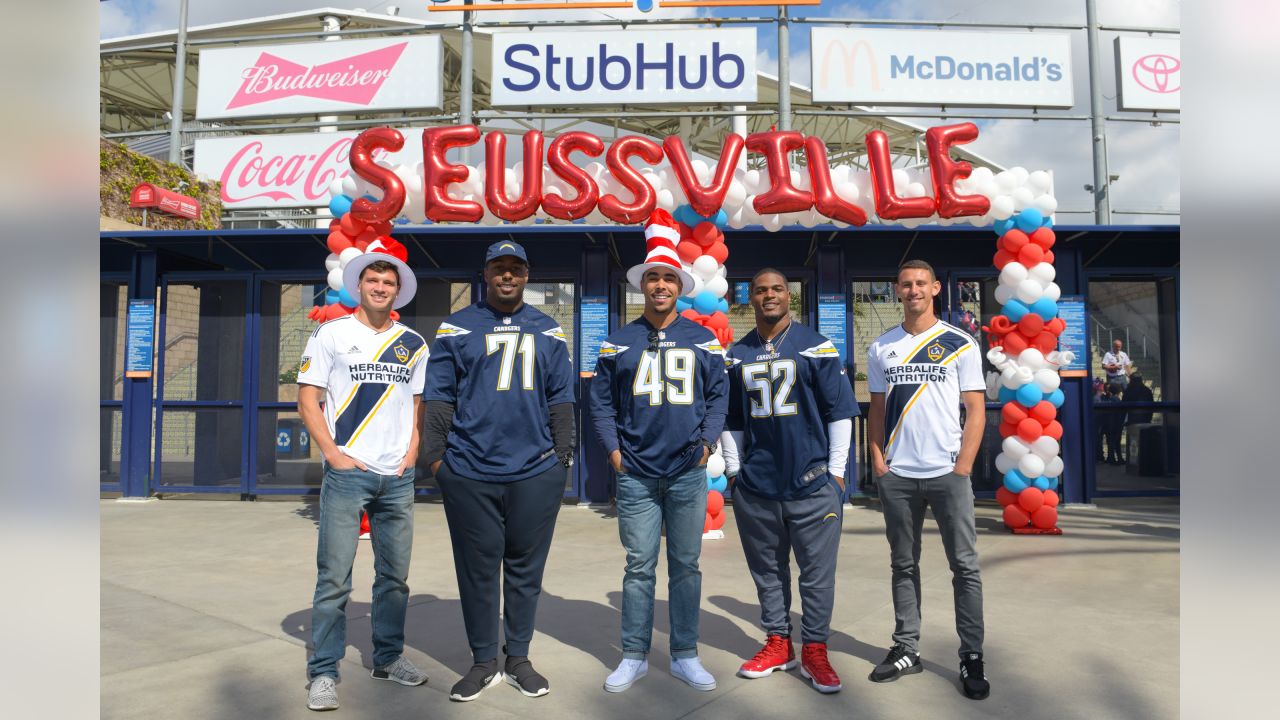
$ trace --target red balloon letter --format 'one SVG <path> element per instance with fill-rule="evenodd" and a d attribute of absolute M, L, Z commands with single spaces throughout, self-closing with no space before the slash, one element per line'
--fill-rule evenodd
<path fill-rule="evenodd" d="M 375 149 L 382 149 L 394 152 L 400 150 L 405 142 L 400 132 L 388 127 L 377 127 L 363 131 L 352 143 L 350 151 L 350 163 L 353 170 L 360 177 L 382 189 L 384 197 L 376 203 L 364 198 L 355 199 L 349 213 L 354 219 L 369 223 L 390 220 L 398 215 L 405 202 L 405 188 L 403 182 L 392 169 L 376 164 L 372 156 Z"/>
<path fill-rule="evenodd" d="M 867 221 L 867 216 L 863 210 L 839 197 L 832 184 L 825 145 L 821 139 L 815 136 L 808 136 L 805 140 L 805 149 L 811 181 L 815 208 L 824 216 L 857 226 L 863 226 Z"/>
<path fill-rule="evenodd" d="M 518 200 L 512 201 L 507 198 L 505 187 L 506 165 L 505 153 L 506 137 L 500 132 L 491 132 L 485 137 L 486 155 L 486 172 L 485 179 L 486 203 L 491 213 L 501 219 L 513 222 L 529 217 L 535 213 L 541 200 L 542 178 L 542 153 L 543 139 L 540 131 L 530 130 L 523 137 L 523 186 Z"/>
<path fill-rule="evenodd" d="M 663 150 L 657 143 L 640 136 L 628 136 L 615 141 L 606 153 L 606 160 L 609 170 L 622 186 L 633 194 L 633 203 L 625 204 L 614 194 L 604 195 L 599 201 L 599 209 L 609 219 L 622 224 L 633 224 L 645 220 L 656 208 L 656 196 L 652 187 L 627 161 L 630 156 L 639 156 L 652 166 L 663 159 Z"/>
<path fill-rule="evenodd" d="M 866 143 L 876 204 L 876 213 L 881 219 L 892 220 L 908 218 L 923 218 L 931 216 L 935 210 L 934 198 L 924 197 L 906 199 L 898 197 L 894 190 L 893 171 L 888 139 L 884 132 L 877 130 L 866 134 Z"/>
<path fill-rule="evenodd" d="M 980 195 L 957 195 L 954 186 L 955 181 L 969 176 L 973 167 L 967 162 L 951 160 L 948 149 L 953 145 L 969 143 L 978 138 L 978 128 L 972 123 L 967 123 L 929 128 L 926 132 L 926 141 L 935 193 L 937 213 L 940 217 L 949 218 L 960 216 L 980 216 L 986 214 L 990 208 L 990 199 Z"/>
<path fill-rule="evenodd" d="M 584 170 L 572 164 L 568 156 L 575 151 L 581 151 L 594 158 L 604 152 L 604 142 L 588 132 L 574 131 L 561 135 L 551 142 L 548 151 L 548 164 L 556 175 L 567 182 L 577 193 L 575 200 L 567 200 L 556 194 L 547 194 L 542 196 L 542 208 L 551 216 L 567 220 L 573 220 L 586 216 L 595 206 L 598 199 L 598 187 L 592 177 Z"/>
<path fill-rule="evenodd" d="M 725 138 L 722 145 L 722 151 L 711 184 L 705 188 L 700 185 L 681 139 L 677 136 L 667 136 L 663 142 L 667 157 L 676 176 L 694 212 L 703 217 L 709 217 L 715 214 L 721 207 L 730 185 L 744 144 L 743 137 L 731 132 Z"/>
<path fill-rule="evenodd" d="M 795 188 L 791 183 L 788 155 L 791 151 L 802 148 L 804 142 L 803 135 L 797 131 L 771 131 L 750 134 L 746 140 L 747 149 L 765 156 L 772 189 L 756 196 L 753 202 L 754 209 L 761 214 L 797 212 L 809 210 L 813 205 L 813 194 Z"/>
<path fill-rule="evenodd" d="M 425 215 L 434 222 L 453 221 L 476 222 L 483 216 L 483 207 L 475 202 L 455 200 L 448 197 L 445 187 L 451 183 L 465 181 L 468 176 L 467 166 L 449 164 L 444 157 L 449 148 L 476 144 L 480 137 L 480 130 L 474 125 L 427 128 L 423 132 Z"/>

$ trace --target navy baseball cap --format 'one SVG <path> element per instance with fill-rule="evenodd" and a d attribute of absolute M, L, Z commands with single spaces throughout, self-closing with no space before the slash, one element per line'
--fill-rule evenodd
<path fill-rule="evenodd" d="M 528 259 L 524 249 L 521 245 L 509 240 L 496 242 L 489 246 L 486 253 L 485 264 L 502 256 L 513 256 L 528 264 Z"/>

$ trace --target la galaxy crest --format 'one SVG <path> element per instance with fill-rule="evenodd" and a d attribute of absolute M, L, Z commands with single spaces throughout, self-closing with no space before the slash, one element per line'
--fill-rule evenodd
<path fill-rule="evenodd" d="M 392 350 L 396 357 L 401 363 L 405 363 L 408 361 L 410 354 L 408 348 L 403 345 L 403 343 L 397 343 L 392 349 Z"/>
<path fill-rule="evenodd" d="M 308 371 L 311 363 L 311 359 L 310 356 L 306 356 L 302 356 L 299 371 L 304 373 Z"/>
<path fill-rule="evenodd" d="M 945 348 L 940 343 L 935 342 L 926 349 L 926 353 L 929 360 L 936 362 L 940 360 L 945 353 Z"/>

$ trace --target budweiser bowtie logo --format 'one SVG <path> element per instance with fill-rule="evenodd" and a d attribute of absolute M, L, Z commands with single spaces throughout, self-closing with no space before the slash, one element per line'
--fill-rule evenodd
<path fill-rule="evenodd" d="M 256 63 L 242 72 L 244 82 L 226 106 L 227 110 L 294 96 L 300 96 L 346 102 L 358 105 L 368 105 L 392 71 L 407 44 L 403 43 L 310 67 L 298 64 L 265 52 L 261 54 Z"/>

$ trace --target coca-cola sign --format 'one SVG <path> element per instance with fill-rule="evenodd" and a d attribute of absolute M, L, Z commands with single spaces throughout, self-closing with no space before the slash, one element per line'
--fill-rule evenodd
<path fill-rule="evenodd" d="M 333 181 L 350 173 L 349 155 L 351 143 L 359 132 L 280 134 L 197 139 L 195 147 L 194 171 L 204 179 L 221 181 L 221 201 L 227 209 L 306 207 L 326 206 L 329 202 L 328 187 Z M 404 149 L 390 156 L 394 163 L 414 167 L 422 160 L 422 149 L 419 143 L 406 143 Z M 407 138 L 414 132 L 405 128 L 403 132 Z"/>
<path fill-rule="evenodd" d="M 211 49 L 200 51 L 197 118 L 204 119 L 437 108 L 442 105 L 441 74 L 442 46 L 439 36 L 409 37 Z"/>

